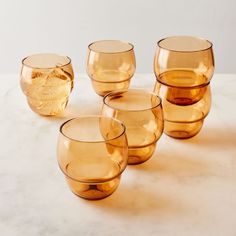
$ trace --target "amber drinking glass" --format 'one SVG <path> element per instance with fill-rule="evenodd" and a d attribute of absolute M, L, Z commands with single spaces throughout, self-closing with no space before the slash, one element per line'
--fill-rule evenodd
<path fill-rule="evenodd" d="M 161 99 L 156 95 L 152 93 L 142 90 L 130 89 L 131 90 L 118 91 L 114 91 L 106 95 L 103 100 L 102 114 L 108 117 L 112 117 L 122 121 L 126 127 L 126 133 L 128 141 L 128 164 L 137 164 L 142 163 L 149 159 L 152 155 L 155 149 L 157 142 L 161 136 L 163 132 L 163 114 L 162 110 Z"/>
<path fill-rule="evenodd" d="M 214 72 L 214 58 L 212 46 L 212 43 L 207 40 L 200 38 L 188 36 L 176 36 L 163 39 L 158 42 L 154 63 L 154 70 L 157 80 L 154 92 L 162 98 L 162 102 L 164 113 L 164 119 L 165 125 L 164 132 L 168 135 L 175 138 L 189 138 L 197 134 L 202 127 L 204 119 L 210 110 L 211 102 L 210 81 Z"/>
<path fill-rule="evenodd" d="M 127 166 L 128 152 L 127 140 L 125 132 L 125 126 L 119 121 L 113 118 L 98 116 L 89 116 L 87 117 L 79 117 L 66 121 L 60 128 L 57 151 L 58 155 L 58 162 L 60 167 L 66 178 L 68 184 L 73 193 L 85 199 L 99 199 L 104 198 L 113 193 L 119 184 L 122 173 Z"/>
<path fill-rule="evenodd" d="M 103 96 L 109 92 L 117 90 L 127 89 L 129 86 L 131 77 L 132 77 L 135 71 L 136 64 L 135 60 L 134 47 L 131 43 L 115 40 L 104 40 L 91 43 L 88 47 L 87 66 L 87 73 L 91 79 L 92 85 L 95 91 L 98 95 Z"/>
<path fill-rule="evenodd" d="M 58 115 L 63 112 L 68 102 L 68 99 L 73 87 L 74 76 L 70 57 L 53 54 L 36 54 L 27 57 L 22 60 L 21 79 L 20 83 L 23 91 L 27 98 L 28 103 L 31 109 L 35 112 L 41 115 L 48 116 Z"/>

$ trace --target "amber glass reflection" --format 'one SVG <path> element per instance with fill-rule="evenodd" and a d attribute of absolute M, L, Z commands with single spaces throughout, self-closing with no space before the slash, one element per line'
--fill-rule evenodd
<path fill-rule="evenodd" d="M 212 45 L 209 41 L 201 38 L 186 36 L 177 36 L 163 39 L 158 42 L 154 63 L 154 70 L 157 81 L 155 91 L 163 100 L 163 105 L 165 121 L 165 133 L 176 138 L 188 138 L 193 136 L 198 133 L 203 122 L 199 122 L 199 126 L 197 127 L 192 123 L 195 115 L 186 117 L 186 114 L 182 114 L 182 119 L 176 118 L 171 118 L 172 120 L 190 123 L 187 126 L 182 123 L 175 129 L 171 128 L 172 132 L 167 131 L 170 125 L 166 118 L 169 117 L 169 108 L 164 106 L 169 106 L 170 103 L 174 112 L 179 117 L 182 111 L 183 113 L 187 110 L 189 115 L 191 110 L 195 106 L 202 104 L 202 101 L 206 101 L 206 97 L 209 97 L 209 102 L 203 102 L 208 110 L 210 109 L 210 91 L 209 84 L 214 72 L 214 59 Z M 161 95 L 158 88 L 163 85 L 165 92 Z M 202 114 L 203 120 L 206 115 Z M 194 114 L 194 109 L 191 114 Z"/>
<path fill-rule="evenodd" d="M 209 82 L 208 84 L 192 88 L 172 87 L 164 85 L 156 81 L 154 92 L 158 94 L 162 98 L 162 102 L 164 114 L 165 124 L 164 128 L 164 132 L 168 135 L 175 138 L 188 138 L 192 137 L 198 133 L 201 129 L 205 118 L 208 114 L 210 110 L 211 104 L 211 92 Z M 186 94 L 191 95 L 192 100 L 187 100 L 187 98 L 180 99 L 177 94 Z M 172 95 L 176 95 L 176 97 Z"/>
<path fill-rule="evenodd" d="M 52 54 L 36 54 L 25 58 L 22 60 L 21 79 L 21 87 L 23 91 L 27 98 L 28 103 L 31 109 L 35 112 L 41 115 L 50 116 L 57 115 L 63 112 L 68 102 L 69 96 L 72 90 L 74 77 L 71 61 L 69 57 Z"/>
<path fill-rule="evenodd" d="M 149 159 L 152 155 L 155 149 L 157 142 L 161 136 L 163 131 L 163 115 L 161 101 L 159 97 L 152 93 L 147 92 L 142 90 L 138 90 L 130 89 L 131 90 L 119 91 L 115 91 L 108 94 L 104 97 L 103 102 L 102 115 L 109 117 L 113 117 L 120 120 L 125 124 L 126 128 L 126 133 L 128 141 L 128 164 L 138 164 L 144 162 Z"/>
<path fill-rule="evenodd" d="M 87 72 L 91 80 L 92 84 L 95 91 L 98 95 L 103 96 L 109 92 L 116 90 L 128 89 L 131 77 L 133 76 L 136 67 L 134 49 L 133 45 L 129 43 L 116 40 L 104 40 L 91 43 L 88 47 L 87 68 Z"/>
<path fill-rule="evenodd" d="M 128 152 L 127 141 L 125 133 L 125 126 L 119 121 L 108 117 L 96 116 L 92 116 L 88 117 L 81 117 L 72 119 L 66 122 L 60 127 L 60 131 L 58 143 L 58 159 L 59 165 L 66 178 L 68 184 L 73 193 L 85 199 L 100 199 L 108 196 L 113 193 L 119 184 L 121 175 L 127 164 Z"/>

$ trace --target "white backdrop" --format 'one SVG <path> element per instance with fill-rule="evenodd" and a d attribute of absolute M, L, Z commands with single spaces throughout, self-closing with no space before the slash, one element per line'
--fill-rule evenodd
<path fill-rule="evenodd" d="M 216 72 L 221 73 L 236 73 L 236 0 L 148 0 L 144 1 L 140 0 L 40 0 L 0 0 L 0 73 L 18 73 L 21 65 L 21 59 L 30 54 L 41 52 L 54 52 L 67 55 L 72 58 L 73 65 L 76 72 L 85 72 L 85 66 L 87 46 L 90 42 L 101 39 L 119 39 L 129 41 L 135 45 L 135 49 L 137 64 L 137 72 L 153 72 L 153 60 L 156 43 L 161 38 L 172 35 L 192 35 L 204 37 L 213 42 L 214 46 L 216 66 Z"/>

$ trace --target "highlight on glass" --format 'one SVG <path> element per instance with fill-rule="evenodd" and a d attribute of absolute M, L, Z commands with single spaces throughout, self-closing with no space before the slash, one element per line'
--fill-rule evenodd
<path fill-rule="evenodd" d="M 119 184 L 122 172 L 125 170 L 127 164 L 128 154 L 128 148 L 125 127 L 120 121 L 112 118 L 100 116 L 87 116 L 85 117 L 80 117 L 69 120 L 61 125 L 59 134 L 57 151 L 58 161 L 60 168 L 64 174 L 71 191 L 78 196 L 83 198 L 92 200 L 105 198 L 115 191 Z"/>
<path fill-rule="evenodd" d="M 65 109 L 67 105 L 70 94 L 73 88 L 74 75 L 70 57 L 53 54 L 48 54 L 38 54 L 32 55 L 27 57 L 22 60 L 21 77 L 20 83 L 22 90 L 27 97 L 27 101 L 29 105 L 32 110 L 40 115 L 47 116 L 52 116 L 61 114 Z"/>
<path fill-rule="evenodd" d="M 135 56 L 134 51 L 134 46 L 130 43 L 117 40 L 102 40 L 91 43 L 88 47 L 87 66 L 87 72 L 91 80 L 93 88 L 98 95 L 103 96 L 108 93 L 112 91 L 117 90 L 128 89 L 131 79 L 134 74 L 136 66 Z"/>
<path fill-rule="evenodd" d="M 197 134 L 201 129 L 205 118 L 210 110 L 211 102 L 210 81 L 214 72 L 214 59 L 212 43 L 205 39 L 189 36 L 175 36 L 162 39 L 157 44 L 157 48 L 154 61 L 154 70 L 156 77 L 156 84 L 154 90 L 162 99 L 164 114 L 165 125 L 164 132 L 168 135 L 175 138 L 189 138 Z"/>
<path fill-rule="evenodd" d="M 123 122 L 126 127 L 126 133 L 128 141 L 128 164 L 139 164 L 144 162 L 148 160 L 153 154 L 155 150 L 157 142 L 161 136 L 163 132 L 163 114 L 162 110 L 161 99 L 155 94 L 144 90 L 134 89 L 127 90 L 119 91 L 114 91 L 106 95 L 103 100 L 102 115 L 115 118 Z"/>

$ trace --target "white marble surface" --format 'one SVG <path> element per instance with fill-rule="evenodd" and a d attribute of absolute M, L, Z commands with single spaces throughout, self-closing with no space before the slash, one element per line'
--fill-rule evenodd
<path fill-rule="evenodd" d="M 115 193 L 106 199 L 98 201 L 88 201 L 78 198 L 70 192 L 58 167 L 56 159 L 56 145 L 59 125 L 68 118 L 84 114 L 98 114 L 102 99 L 93 92 L 89 79 L 85 75 L 75 76 L 76 83 L 64 118 L 46 118 L 36 115 L 29 109 L 24 96 L 19 87 L 19 77 L 15 75 L 1 75 L 0 98 L 0 194 L 0 236 L 69 235 L 206 235 L 236 235 L 236 75 L 215 75 L 212 81 L 213 102 L 211 111 L 200 134 L 190 140 L 176 140 L 163 135 L 160 140 L 155 155 L 147 162 L 138 166 L 129 166 L 123 174 L 121 184 Z M 153 75 L 136 75 L 132 80 L 131 87 L 142 87 L 152 90 L 155 80 Z"/>

